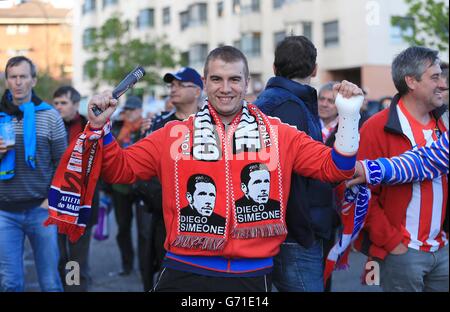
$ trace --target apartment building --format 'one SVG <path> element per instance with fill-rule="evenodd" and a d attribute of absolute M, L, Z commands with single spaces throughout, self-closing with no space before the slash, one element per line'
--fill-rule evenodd
<path fill-rule="evenodd" d="M 317 87 L 329 80 L 348 79 L 367 89 L 369 98 L 374 99 L 396 92 L 390 77 L 390 65 L 394 56 L 408 46 L 401 38 L 402 30 L 389 24 L 392 16 L 404 16 L 407 7 L 403 0 L 208 0 L 80 0 L 74 9 L 74 52 L 74 84 L 86 95 L 90 95 L 90 82 L 83 78 L 83 64 L 90 57 L 83 48 L 83 41 L 89 40 L 89 35 L 93 28 L 98 27 L 114 14 L 131 21 L 135 36 L 142 38 L 157 38 L 165 36 L 168 42 L 178 49 L 190 65 L 201 72 L 207 52 L 220 45 L 233 45 L 240 48 L 248 58 L 251 75 L 250 91 L 256 93 L 263 89 L 266 81 L 272 74 L 273 55 L 276 44 L 287 35 L 304 35 L 310 38 L 318 49 L 319 75 L 312 82 Z"/>
<path fill-rule="evenodd" d="M 73 59 L 72 54 L 72 20 L 71 11 L 66 8 L 57 8 L 48 3 L 36 0 L 20 1 L 14 1 L 8 0 L 0 2 L 0 72 L 3 73 L 7 60 L 12 57 L 18 55 L 25 55 L 34 61 L 37 67 L 39 72 L 49 72 L 52 77 L 59 78 L 63 78 L 71 79 L 73 70 L 72 63 Z"/>

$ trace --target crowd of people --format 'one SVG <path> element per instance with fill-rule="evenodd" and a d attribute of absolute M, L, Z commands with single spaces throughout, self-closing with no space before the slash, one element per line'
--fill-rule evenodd
<path fill-rule="evenodd" d="M 162 81 L 167 84 L 170 107 L 150 120 L 142 117 L 142 99 L 133 95 L 127 97 L 118 118 L 110 120 L 119 106 L 109 90 L 96 95 L 89 100 L 87 117 L 78 114 L 80 95 L 72 86 L 62 86 L 54 92 L 52 104 L 43 102 L 33 90 L 37 82 L 35 64 L 24 56 L 13 57 L 6 63 L 5 76 L 7 87 L 0 104 L 0 124 L 12 123 L 15 133 L 15 143 L 8 146 L 0 130 L 0 291 L 24 291 L 23 255 L 25 237 L 31 242 L 41 291 L 88 291 L 91 280 L 89 272 L 89 251 L 92 229 L 97 222 L 100 196 L 111 196 L 118 229 L 117 242 L 121 257 L 120 277 L 133 272 L 135 259 L 131 234 L 134 214 L 138 231 L 138 264 L 144 291 L 272 291 L 272 283 L 279 292 L 330 292 L 332 279 L 324 280 L 325 261 L 342 227 L 339 197 L 335 191 L 337 185 L 367 185 L 371 194 L 364 226 L 353 244 L 354 248 L 380 264 L 383 291 L 448 291 L 448 66 L 440 61 L 438 51 L 413 45 L 394 57 L 392 64 L 392 78 L 398 93 L 375 101 L 367 101 L 364 89 L 348 81 L 329 81 L 316 90 L 310 83 L 317 73 L 317 50 L 310 40 L 302 36 L 288 36 L 275 49 L 272 77 L 267 81 L 265 89 L 252 101 L 248 102 L 249 70 L 246 56 L 236 48 L 225 46 L 211 50 L 205 61 L 203 77 L 194 69 L 185 67 L 163 76 Z M 67 286 L 65 279 L 69 260 L 80 264 L 80 284 Z M 92 112 L 93 106 L 103 111 L 98 116 Z"/>

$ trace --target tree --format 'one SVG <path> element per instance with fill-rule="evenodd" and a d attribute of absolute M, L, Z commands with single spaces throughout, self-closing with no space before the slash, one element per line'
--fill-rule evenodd
<path fill-rule="evenodd" d="M 51 103 L 53 99 L 53 94 L 55 90 L 59 87 L 63 85 L 69 85 L 71 84 L 70 80 L 64 77 L 60 78 L 61 79 L 56 79 L 49 74 L 51 73 L 46 72 L 40 73 L 38 72 L 37 80 L 37 84 L 34 88 L 34 90 L 39 97 L 46 102 Z"/>
<path fill-rule="evenodd" d="M 439 51 L 444 52 L 449 51 L 449 7 L 448 0 L 441 1 L 437 0 L 403 0 L 410 6 L 406 17 L 394 16 L 390 19 L 393 26 L 399 26 L 403 31 L 403 39 L 410 44 L 425 46 L 438 49 Z M 409 32 L 404 32 L 408 29 L 413 30 Z"/>
<path fill-rule="evenodd" d="M 129 21 L 121 21 L 118 17 L 114 16 L 106 21 L 99 29 L 92 30 L 85 35 L 84 40 L 84 48 L 91 53 L 92 57 L 85 62 L 84 67 L 84 71 L 89 79 L 93 80 L 93 88 L 95 91 L 102 82 L 112 86 L 117 85 L 125 76 L 129 72 L 137 65 L 144 66 L 146 73 L 142 80 L 145 87 L 161 83 L 159 69 L 166 67 L 175 67 L 178 63 L 173 59 L 176 54 L 175 49 L 165 42 L 164 38 L 143 41 L 137 38 L 131 38 L 131 29 Z"/>

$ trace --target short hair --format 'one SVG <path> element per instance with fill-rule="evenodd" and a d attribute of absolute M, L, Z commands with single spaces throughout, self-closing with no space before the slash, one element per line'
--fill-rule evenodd
<path fill-rule="evenodd" d="M 68 96 L 73 103 L 79 103 L 81 99 L 81 95 L 80 94 L 76 89 L 71 86 L 60 86 L 54 93 L 52 98 L 61 97 L 65 95 L 69 95 Z"/>
<path fill-rule="evenodd" d="M 268 166 L 262 163 L 250 163 L 243 168 L 241 172 L 241 183 L 243 183 L 248 186 L 248 183 L 250 179 L 250 173 L 260 170 L 265 170 L 269 172 Z"/>
<path fill-rule="evenodd" d="M 418 81 L 420 81 L 423 74 L 429 66 L 439 63 L 438 52 L 437 50 L 433 50 L 425 47 L 417 46 L 412 46 L 403 51 L 398 55 L 395 58 L 392 63 L 391 73 L 394 84 L 397 90 L 401 96 L 407 94 L 409 90 L 405 80 L 405 76 L 413 76 Z"/>
<path fill-rule="evenodd" d="M 196 189 L 196 184 L 199 183 L 210 183 L 214 185 L 215 188 L 216 186 L 212 178 L 207 175 L 203 174 L 194 174 L 196 175 L 192 175 L 188 180 L 187 185 L 187 192 L 193 195 Z"/>
<path fill-rule="evenodd" d="M 222 46 L 217 48 L 216 48 L 209 53 L 206 59 L 204 66 L 204 75 L 205 79 L 207 79 L 209 62 L 216 59 L 219 59 L 227 63 L 233 63 L 241 61 L 244 63 L 244 75 L 247 80 L 249 76 L 249 71 L 248 64 L 247 60 L 244 54 L 238 49 L 234 47 L 230 46 Z"/>
<path fill-rule="evenodd" d="M 311 75 L 314 70 L 316 65 L 317 51 L 312 42 L 304 36 L 289 36 L 279 43 L 276 49 L 275 54 L 274 66 L 275 68 L 275 75 L 290 79 L 295 78 L 303 79 Z"/>
<path fill-rule="evenodd" d="M 324 91 L 333 91 L 333 86 L 337 83 L 339 82 L 336 81 L 332 81 L 328 82 L 322 86 L 320 87 L 318 95 L 320 96 Z"/>
<path fill-rule="evenodd" d="M 36 78 L 37 74 L 37 70 L 36 67 L 32 61 L 28 58 L 24 56 L 17 56 L 9 59 L 5 67 L 5 78 L 8 78 L 8 68 L 16 66 L 23 62 L 27 62 L 30 65 L 31 73 L 32 78 Z"/>

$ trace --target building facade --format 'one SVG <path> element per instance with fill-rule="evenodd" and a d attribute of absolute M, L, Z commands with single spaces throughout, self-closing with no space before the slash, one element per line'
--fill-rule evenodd
<path fill-rule="evenodd" d="M 126 20 L 131 20 L 135 37 L 146 38 L 159 38 L 165 36 L 167 41 L 177 49 L 190 66 L 202 72 L 203 64 L 207 54 L 212 49 L 221 45 L 233 45 L 240 48 L 248 58 L 251 75 L 250 92 L 258 93 L 262 90 L 268 78 L 273 75 L 272 68 L 275 46 L 287 35 L 305 35 L 313 41 L 318 50 L 319 76 L 313 80 L 313 85 L 317 87 L 329 80 L 347 79 L 367 89 L 369 99 L 377 99 L 385 95 L 392 95 L 396 92 L 390 76 L 390 65 L 395 55 L 408 46 L 401 38 L 402 30 L 390 25 L 391 16 L 403 16 L 408 11 L 404 1 L 377 0 L 138 0 L 80 0 L 74 9 L 74 24 L 81 27 L 74 27 L 74 74 L 74 84 L 87 96 L 91 92 L 89 80 L 83 78 L 83 64 L 90 56 L 83 48 L 83 42 L 93 28 L 100 27 L 104 21 L 115 14 Z"/>
<path fill-rule="evenodd" d="M 0 8 L 0 72 L 3 73 L 7 60 L 13 56 L 24 55 L 32 59 L 35 63 L 39 72 L 47 72 L 53 77 L 57 79 L 63 78 L 72 79 L 73 64 L 72 49 L 72 21 L 71 10 L 64 8 L 55 8 L 49 3 L 43 2 L 36 0 L 30 0 L 26 2 L 20 1 L 5 1 Z"/>

